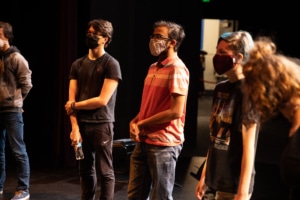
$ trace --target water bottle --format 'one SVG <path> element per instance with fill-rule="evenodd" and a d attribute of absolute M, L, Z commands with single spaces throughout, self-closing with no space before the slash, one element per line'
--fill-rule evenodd
<path fill-rule="evenodd" d="M 76 160 L 80 160 L 84 159 L 84 156 L 82 148 L 82 144 L 80 141 L 76 146 L 75 144 L 75 148 L 74 146 Z"/>

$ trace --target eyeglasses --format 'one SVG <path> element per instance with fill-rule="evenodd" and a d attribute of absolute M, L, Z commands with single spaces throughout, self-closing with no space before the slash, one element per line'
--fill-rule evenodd
<path fill-rule="evenodd" d="M 163 40 L 170 40 L 172 39 L 163 36 L 159 34 L 152 34 L 151 36 L 150 34 L 150 39 L 154 39 Z"/>
<path fill-rule="evenodd" d="M 94 36 L 100 38 L 98 39 L 105 38 L 101 35 L 96 33 L 88 32 L 85 34 L 88 35 Z"/>

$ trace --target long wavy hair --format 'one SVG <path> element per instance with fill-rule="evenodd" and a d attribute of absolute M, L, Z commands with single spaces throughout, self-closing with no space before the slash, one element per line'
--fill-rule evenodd
<path fill-rule="evenodd" d="M 278 114 L 280 107 L 284 107 L 289 101 L 291 97 L 300 96 L 300 66 L 297 59 L 280 54 L 276 52 L 277 49 L 275 44 L 268 38 L 259 38 L 255 43 L 254 47 L 250 53 L 249 59 L 243 66 L 243 72 L 245 76 L 245 81 L 243 85 L 244 99 L 243 105 L 245 114 L 253 112 L 253 111 L 259 115 L 262 122 L 263 122 Z"/>

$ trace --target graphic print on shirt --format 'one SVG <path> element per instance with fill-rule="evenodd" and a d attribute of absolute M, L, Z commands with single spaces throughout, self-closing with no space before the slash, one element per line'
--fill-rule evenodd
<path fill-rule="evenodd" d="M 213 143 L 213 147 L 217 149 L 224 150 L 228 150 L 228 148 L 230 141 L 230 129 L 232 122 L 232 115 L 234 107 L 234 97 L 227 93 L 218 92 L 214 102 L 213 101 L 212 109 L 212 113 L 210 121 L 210 142 Z"/>

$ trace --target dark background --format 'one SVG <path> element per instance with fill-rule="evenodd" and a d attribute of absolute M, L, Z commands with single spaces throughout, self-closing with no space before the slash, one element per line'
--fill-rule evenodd
<path fill-rule="evenodd" d="M 70 127 L 69 120 L 64 111 L 64 106 L 68 96 L 68 75 L 71 64 L 75 59 L 86 54 L 85 39 L 86 24 L 90 19 L 101 18 L 111 21 L 114 27 L 113 41 L 107 49 L 109 53 L 119 60 L 122 70 L 123 80 L 118 89 L 118 95 L 116 109 L 115 138 L 128 138 L 128 122 L 138 113 L 143 83 L 148 67 L 156 58 L 150 55 L 148 46 L 149 36 L 152 32 L 152 24 L 157 20 L 162 19 L 171 20 L 183 25 L 187 35 L 179 51 L 179 55 L 186 64 L 190 71 L 190 89 L 188 99 L 185 133 L 186 140 L 185 145 L 195 145 L 197 134 L 198 70 L 199 62 L 198 55 L 200 47 L 200 36 L 201 18 L 230 19 L 239 20 L 239 28 L 251 32 L 253 36 L 266 35 L 270 36 L 277 42 L 279 50 L 288 55 L 300 57 L 296 17 L 298 10 L 289 2 L 266 2 L 262 5 L 260 1 L 212 0 L 208 3 L 204 3 L 200 0 L 154 0 L 150 1 L 132 0 L 112 0 L 108 1 L 94 0 L 48 0 L 38 1 L 11 0 L 0 3 L 0 20 L 9 22 L 13 25 L 15 38 L 13 44 L 17 46 L 28 61 L 32 72 L 33 87 L 25 102 L 24 108 L 25 134 L 25 139 L 32 167 L 50 166 L 59 167 L 69 167 L 75 165 L 74 153 L 69 140 Z"/>

